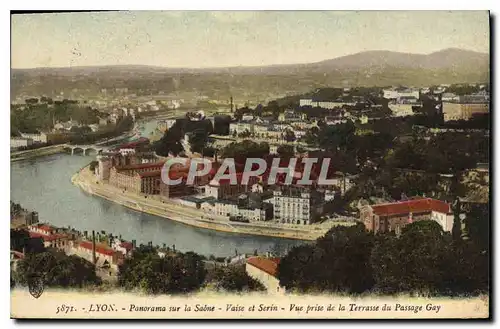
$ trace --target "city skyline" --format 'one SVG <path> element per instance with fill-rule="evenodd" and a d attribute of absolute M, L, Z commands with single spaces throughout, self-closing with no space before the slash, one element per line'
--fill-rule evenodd
<path fill-rule="evenodd" d="M 141 11 L 137 12 L 108 12 L 13 15 L 11 22 L 11 67 L 17 68 L 128 65 L 146 65 L 176 68 L 208 68 L 242 66 L 258 66 L 311 63 L 371 50 L 383 50 L 407 53 L 427 54 L 449 48 L 457 48 L 485 53 L 489 53 L 489 13 L 485 11 L 395 11 L 391 12 L 373 11 L 241 11 L 237 12 L 193 11 L 175 11 L 159 12 Z"/>

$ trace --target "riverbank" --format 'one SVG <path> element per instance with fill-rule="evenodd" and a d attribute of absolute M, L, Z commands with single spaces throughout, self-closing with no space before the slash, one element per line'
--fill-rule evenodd
<path fill-rule="evenodd" d="M 57 145 L 52 145 L 29 150 L 11 152 L 10 156 L 11 162 L 25 160 L 44 156 L 62 153 L 66 152 L 64 145 L 67 144 L 55 144 Z M 94 143 L 99 144 L 118 143 L 136 136 L 135 130 L 136 126 L 134 128 L 118 136 L 101 140 Z"/>
<path fill-rule="evenodd" d="M 50 145 L 52 146 L 41 147 L 41 148 L 29 150 L 12 152 L 10 156 L 11 162 L 25 160 L 38 157 L 43 156 L 51 155 L 65 152 L 63 145 Z"/>
<path fill-rule="evenodd" d="M 303 226 L 283 226 L 272 223 L 263 222 L 245 223 L 231 222 L 225 217 L 208 214 L 200 210 L 184 206 L 171 201 L 164 201 L 153 196 L 139 195 L 125 191 L 105 183 L 98 182 L 87 166 L 86 166 L 73 175 L 71 179 L 72 183 L 88 193 L 137 211 L 179 222 L 190 226 L 229 233 L 266 236 L 273 237 L 308 241 L 312 241 L 324 235 L 333 225 L 320 225 L 322 224 Z M 337 225 L 350 225 L 347 223 L 337 223 Z"/>

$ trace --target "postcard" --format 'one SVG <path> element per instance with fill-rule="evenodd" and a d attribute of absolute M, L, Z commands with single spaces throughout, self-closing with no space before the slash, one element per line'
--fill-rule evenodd
<path fill-rule="evenodd" d="M 10 257 L 11 317 L 18 319 L 490 319 L 490 307 L 490 13 L 484 11 L 91 11 L 87 12 L 11 13 L 10 198 Z"/>

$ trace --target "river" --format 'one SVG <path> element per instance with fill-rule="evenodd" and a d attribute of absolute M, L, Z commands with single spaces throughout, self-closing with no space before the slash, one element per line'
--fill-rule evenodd
<path fill-rule="evenodd" d="M 214 231 L 188 226 L 177 222 L 132 210 L 94 196 L 90 196 L 71 183 L 71 176 L 82 167 L 95 159 L 95 155 L 67 154 L 57 154 L 16 162 L 11 162 L 11 200 L 20 204 L 27 209 L 38 211 L 40 221 L 49 223 L 61 227 L 71 227 L 81 231 L 103 231 L 116 235 L 120 235 L 127 240 L 135 239 L 139 243 L 147 244 L 150 240 L 155 245 L 160 245 L 164 243 L 170 246 L 174 245 L 179 251 L 193 251 L 203 255 L 228 256 L 238 253 L 253 253 L 255 249 L 260 253 L 269 251 L 281 255 L 293 246 L 302 244 L 307 242 L 261 236 L 241 235 Z M 157 125 L 153 122 L 147 122 L 142 133 L 146 138 L 150 131 Z"/>

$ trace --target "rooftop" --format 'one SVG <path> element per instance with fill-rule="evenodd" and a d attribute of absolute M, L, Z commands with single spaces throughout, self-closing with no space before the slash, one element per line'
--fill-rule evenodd
<path fill-rule="evenodd" d="M 442 201 L 429 198 L 425 198 L 423 199 L 419 199 L 393 203 L 381 204 L 377 204 L 371 206 L 375 214 L 382 216 L 400 215 L 401 214 L 418 213 L 434 211 L 447 214 L 451 213 L 451 209 L 450 204 Z"/>
<path fill-rule="evenodd" d="M 48 235 L 40 233 L 33 232 L 29 232 L 30 238 L 41 238 L 45 241 L 47 242 L 65 238 L 67 238 L 70 236 L 67 234 L 54 234 Z"/>
<path fill-rule="evenodd" d="M 154 171 L 138 173 L 139 176 L 142 177 L 156 177 L 161 176 L 161 170 L 156 170 Z"/>
<path fill-rule="evenodd" d="M 95 248 L 96 250 L 96 254 L 101 254 L 109 256 L 113 256 L 115 252 L 114 250 L 106 246 L 96 244 Z M 91 241 L 81 241 L 79 245 L 81 247 L 88 250 L 92 250 L 93 249 Z"/>
<path fill-rule="evenodd" d="M 139 164 L 124 166 L 120 167 L 116 167 L 116 168 L 118 171 L 129 170 L 133 170 L 144 169 L 161 167 L 164 165 L 164 161 L 158 161 L 160 162 L 150 163 Z"/>
<path fill-rule="evenodd" d="M 247 264 L 249 264 L 265 272 L 270 275 L 277 277 L 277 274 L 278 266 L 280 262 L 280 258 L 270 258 L 256 257 L 252 257 L 247 260 Z"/>
<path fill-rule="evenodd" d="M 120 246 L 124 248 L 128 251 L 133 249 L 133 244 L 130 242 L 126 241 L 122 241 L 120 244 Z"/>

